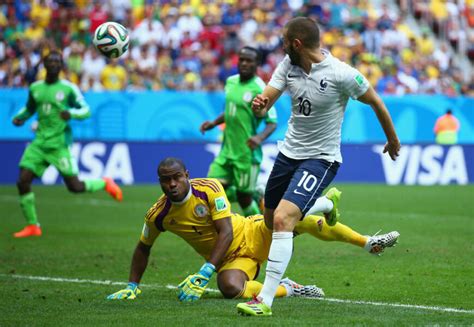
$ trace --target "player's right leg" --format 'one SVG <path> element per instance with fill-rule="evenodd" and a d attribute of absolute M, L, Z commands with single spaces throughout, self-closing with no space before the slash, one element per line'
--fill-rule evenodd
<path fill-rule="evenodd" d="M 256 184 L 260 168 L 259 164 L 253 164 L 250 162 L 236 162 L 233 166 L 233 174 L 234 184 L 236 188 L 237 192 L 237 196 L 238 202 L 241 208 L 244 215 L 249 216 L 259 214 L 261 214 L 258 202 L 253 198 L 255 192 Z"/>
<path fill-rule="evenodd" d="M 352 244 L 364 249 L 372 254 L 378 255 L 382 253 L 386 248 L 395 246 L 400 235 L 396 230 L 386 234 L 370 236 L 362 235 L 349 227 L 338 222 L 333 226 L 329 226 L 324 218 L 320 216 L 310 215 L 297 223 L 294 231 L 296 235 L 307 233 L 323 241 L 338 241 Z"/>
<path fill-rule="evenodd" d="M 27 226 L 19 232 L 14 233 L 14 237 L 20 238 L 32 236 L 41 236 L 42 232 L 38 221 L 35 202 L 35 194 L 32 192 L 31 187 L 32 181 L 37 177 L 41 177 L 49 164 L 45 159 L 45 152 L 33 142 L 28 145 L 19 164 L 20 168 L 19 177 L 17 181 L 17 186 L 20 198 L 20 205 L 23 215 L 27 222 Z"/>
<path fill-rule="evenodd" d="M 35 204 L 35 196 L 33 192 L 31 192 L 31 184 L 35 176 L 33 172 L 29 169 L 21 168 L 19 178 L 17 182 L 17 187 L 19 192 L 20 198 L 20 205 L 24 216 L 27 222 L 27 226 L 24 227 L 21 231 L 14 233 L 14 237 L 19 238 L 34 236 L 41 236 L 42 232 L 38 222 Z"/>
<path fill-rule="evenodd" d="M 363 248 L 367 244 L 368 237 L 365 236 L 358 233 L 342 223 L 338 222 L 333 226 L 329 225 L 324 217 L 315 215 L 306 216 L 306 217 L 297 223 L 294 231 L 296 235 L 304 234 L 306 233 L 324 241 L 338 241 L 352 244 Z"/>
<path fill-rule="evenodd" d="M 232 172 L 232 168 L 230 163 L 223 155 L 219 154 L 210 165 L 209 170 L 207 176 L 209 178 L 214 178 L 220 181 L 226 190 L 226 194 L 230 202 L 232 203 L 237 201 L 236 189 L 234 184 Z"/>

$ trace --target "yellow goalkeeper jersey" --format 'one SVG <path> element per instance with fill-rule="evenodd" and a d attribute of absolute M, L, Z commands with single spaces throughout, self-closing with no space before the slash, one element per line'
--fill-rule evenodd
<path fill-rule="evenodd" d="M 230 205 L 222 185 L 217 179 L 207 178 L 200 178 L 190 180 L 190 191 L 184 200 L 178 203 L 172 202 L 166 195 L 162 195 L 158 200 L 148 211 L 145 217 L 145 223 L 140 238 L 141 242 L 151 246 L 160 233 L 165 231 L 169 231 L 181 237 L 195 249 L 195 250 L 208 261 L 218 235 L 212 221 L 231 217 L 233 228 L 233 241 L 226 254 L 224 261 L 229 258 L 240 249 L 242 243 L 244 238 L 244 217 L 231 212 Z"/>

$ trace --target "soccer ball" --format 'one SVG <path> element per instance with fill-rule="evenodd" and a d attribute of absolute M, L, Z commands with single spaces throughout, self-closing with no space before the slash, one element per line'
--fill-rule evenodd
<path fill-rule="evenodd" d="M 117 58 L 127 51 L 129 44 L 129 34 L 127 29 L 122 25 L 118 23 L 114 22 L 105 22 L 96 28 L 93 39 L 93 43 L 95 47 L 100 53 L 109 58 Z"/>

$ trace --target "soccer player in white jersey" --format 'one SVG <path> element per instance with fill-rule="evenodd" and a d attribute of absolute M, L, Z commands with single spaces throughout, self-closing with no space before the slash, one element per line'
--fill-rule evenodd
<path fill-rule="evenodd" d="M 345 108 L 350 97 L 369 105 L 374 111 L 388 139 L 383 151 L 388 153 L 393 161 L 398 156 L 400 144 L 389 113 L 383 102 L 363 75 L 355 69 L 335 58 L 327 51 L 320 48 L 319 29 L 317 23 L 307 17 L 299 17 L 288 21 L 283 30 L 283 46 L 287 55 L 275 70 L 269 83 L 261 94 L 254 98 L 252 108 L 257 116 L 263 116 L 286 89 L 292 98 L 292 111 L 284 141 L 279 143 L 279 152 L 268 181 L 265 193 L 265 221 L 268 227 L 273 227 L 272 242 L 270 249 L 263 288 L 255 299 L 246 303 L 238 303 L 237 308 L 239 313 L 256 316 L 268 316 L 272 314 L 271 308 L 276 290 L 291 258 L 293 247 L 293 230 L 297 222 L 303 217 L 315 212 L 324 212 L 329 225 L 335 225 L 338 215 L 337 207 L 341 193 L 333 187 L 325 196 L 321 197 L 322 192 L 333 180 L 342 161 L 340 150 L 341 129 Z"/>

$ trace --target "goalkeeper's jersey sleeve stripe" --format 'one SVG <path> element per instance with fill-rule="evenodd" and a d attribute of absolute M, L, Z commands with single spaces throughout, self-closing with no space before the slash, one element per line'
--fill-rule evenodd
<path fill-rule="evenodd" d="M 169 212 L 172 204 L 170 200 L 167 197 L 166 202 L 163 208 L 159 213 L 156 218 L 154 222 L 154 223 L 156 227 L 159 231 L 164 232 L 165 230 L 163 226 L 163 220 L 165 217 Z"/>
<path fill-rule="evenodd" d="M 193 196 L 194 196 L 203 200 L 207 202 L 209 202 L 208 196 L 207 193 L 200 191 L 193 187 L 193 185 L 191 185 L 192 192 Z"/>
<path fill-rule="evenodd" d="M 194 179 L 193 181 L 192 179 L 192 184 L 201 186 L 208 187 L 215 192 L 219 192 L 219 188 L 220 189 L 216 182 L 213 181 L 208 179 Z"/>

